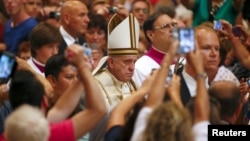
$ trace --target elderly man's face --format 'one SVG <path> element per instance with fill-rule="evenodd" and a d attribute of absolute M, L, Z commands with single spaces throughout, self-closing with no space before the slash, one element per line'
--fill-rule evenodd
<path fill-rule="evenodd" d="M 219 50 L 220 48 L 219 41 L 218 37 L 215 32 L 208 31 L 203 29 L 197 31 L 198 36 L 196 36 L 197 40 L 198 40 L 197 42 L 203 56 L 203 59 L 205 71 L 213 70 L 217 69 L 220 61 Z"/>
<path fill-rule="evenodd" d="M 114 57 L 109 58 L 109 69 L 112 74 L 119 80 L 123 82 L 127 82 L 131 80 L 134 73 L 135 66 L 135 62 L 137 59 L 137 55 L 124 55 L 120 56 Z"/>
<path fill-rule="evenodd" d="M 70 12 L 65 13 L 65 14 L 67 18 L 63 19 L 67 21 L 67 27 L 70 31 L 72 35 L 70 36 L 75 36 L 77 37 L 81 35 L 85 34 L 85 33 L 87 29 L 88 24 L 90 20 L 88 16 L 88 10 L 86 5 L 80 2 L 76 1 L 72 1 L 71 4 L 72 5 L 68 8 L 71 10 L 69 10 Z"/>

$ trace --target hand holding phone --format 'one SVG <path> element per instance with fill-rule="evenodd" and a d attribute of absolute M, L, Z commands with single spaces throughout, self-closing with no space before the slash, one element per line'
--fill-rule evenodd
<path fill-rule="evenodd" d="M 249 77 L 245 79 L 247 80 L 246 81 L 248 85 L 249 88 L 250 86 L 250 77 Z"/>
<path fill-rule="evenodd" d="M 0 84 L 2 84 L 7 83 L 10 78 L 12 77 L 17 65 L 16 61 L 15 60 L 15 54 L 8 52 L 4 51 L 6 52 L 1 52 L 0 55 Z"/>

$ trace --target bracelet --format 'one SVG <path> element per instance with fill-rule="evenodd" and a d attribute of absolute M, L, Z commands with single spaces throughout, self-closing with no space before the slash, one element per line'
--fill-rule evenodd
<path fill-rule="evenodd" d="M 196 79 L 202 78 L 205 79 L 207 78 L 207 75 L 204 71 L 203 73 L 199 73 L 196 75 Z"/>

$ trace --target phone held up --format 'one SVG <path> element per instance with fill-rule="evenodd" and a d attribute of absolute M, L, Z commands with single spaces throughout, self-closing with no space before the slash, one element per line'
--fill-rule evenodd
<path fill-rule="evenodd" d="M 222 25 L 221 21 L 214 21 L 214 30 L 221 30 L 222 29 Z"/>
<path fill-rule="evenodd" d="M 5 52 L 0 52 L 0 84 L 3 84 L 8 82 L 8 81 L 13 75 L 15 71 L 17 64 L 15 60 L 15 54 L 14 54 L 10 52 L 4 51 Z"/>
<path fill-rule="evenodd" d="M 195 48 L 195 41 L 194 28 L 177 28 L 173 30 L 173 34 L 174 38 L 178 39 L 179 41 L 179 47 L 177 51 L 177 54 L 182 55 L 184 55 L 194 50 Z"/>

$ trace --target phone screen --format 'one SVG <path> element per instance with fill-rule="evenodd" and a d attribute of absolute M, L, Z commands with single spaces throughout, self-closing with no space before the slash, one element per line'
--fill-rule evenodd
<path fill-rule="evenodd" d="M 178 53 L 181 54 L 185 54 L 189 53 L 189 52 L 194 50 L 195 46 L 194 30 L 193 28 L 180 28 L 174 31 L 174 35 L 179 41 L 179 46 Z"/>
<path fill-rule="evenodd" d="M 250 85 L 250 78 L 247 78 L 246 81 L 248 85 L 249 87 Z"/>
<path fill-rule="evenodd" d="M 5 52 L 3 52 L 0 57 L 0 84 L 5 83 L 7 82 L 12 75 L 15 69 L 16 65 L 15 57 L 14 54 L 9 53 Z"/>
<path fill-rule="evenodd" d="M 222 28 L 222 23 L 219 21 L 214 21 L 214 29 L 217 30 L 221 30 Z"/>

